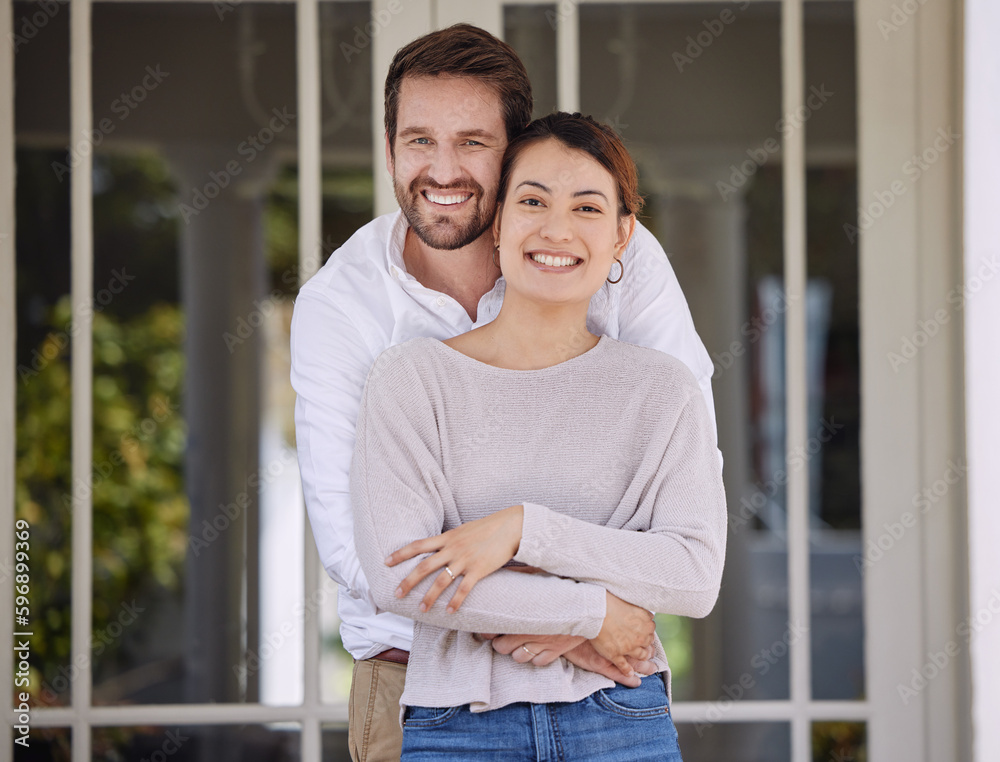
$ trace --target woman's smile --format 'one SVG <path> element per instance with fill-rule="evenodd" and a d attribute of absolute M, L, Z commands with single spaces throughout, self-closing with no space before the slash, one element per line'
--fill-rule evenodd
<path fill-rule="evenodd" d="M 540 250 L 526 252 L 525 257 L 540 270 L 548 272 L 569 272 L 575 270 L 583 261 L 582 259 L 564 252 Z"/>

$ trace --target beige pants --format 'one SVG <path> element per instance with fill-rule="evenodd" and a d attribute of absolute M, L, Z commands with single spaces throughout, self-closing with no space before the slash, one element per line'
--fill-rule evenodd
<path fill-rule="evenodd" d="M 403 691 L 406 671 L 406 665 L 372 659 L 354 662 L 349 703 L 349 749 L 353 762 L 398 762 L 401 754 L 402 740 L 402 731 L 399 724 L 399 701 Z"/>

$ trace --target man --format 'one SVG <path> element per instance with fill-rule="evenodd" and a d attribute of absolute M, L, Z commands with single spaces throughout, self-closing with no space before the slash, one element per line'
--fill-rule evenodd
<path fill-rule="evenodd" d="M 356 233 L 299 292 L 292 322 L 292 383 L 297 393 L 296 414 L 297 445 L 306 503 L 323 565 L 341 587 L 338 605 L 343 643 L 355 659 L 350 705 L 350 748 L 355 762 L 398 759 L 400 751 L 399 703 L 412 634 L 412 622 L 375 608 L 354 547 L 349 480 L 355 425 L 366 376 L 376 356 L 388 347 L 420 335 L 446 339 L 494 319 L 502 302 L 504 281 L 493 259 L 494 242 L 489 228 L 494 215 L 501 160 L 508 141 L 530 121 L 532 98 L 526 71 L 512 48 L 479 28 L 458 25 L 422 37 L 397 52 L 385 85 L 386 159 L 401 211 L 377 218 Z M 595 295 L 587 317 L 595 332 L 672 353 L 687 364 L 698 379 L 714 424 L 710 359 L 696 333 L 684 298 L 663 250 L 648 231 L 639 224 L 623 260 L 622 282 Z M 550 659 L 561 655 L 578 666 L 626 684 L 637 685 L 637 676 L 622 674 L 584 642 L 566 636 L 529 639 Z M 520 648 L 529 638 L 510 634 L 493 641 L 496 650 L 520 661 L 533 658 Z"/>

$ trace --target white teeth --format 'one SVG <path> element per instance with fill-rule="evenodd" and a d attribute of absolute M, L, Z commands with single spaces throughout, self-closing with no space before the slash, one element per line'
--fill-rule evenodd
<path fill-rule="evenodd" d="M 569 266 L 577 264 L 580 260 L 572 257 L 554 257 L 550 255 L 538 254 L 530 254 L 531 258 L 538 263 L 550 266 Z"/>
<path fill-rule="evenodd" d="M 448 195 L 448 196 L 432 194 L 431 192 L 424 192 L 427 199 L 434 203 L 442 205 L 451 205 L 463 202 L 464 201 L 471 197 L 471 194 L 453 195 Z"/>

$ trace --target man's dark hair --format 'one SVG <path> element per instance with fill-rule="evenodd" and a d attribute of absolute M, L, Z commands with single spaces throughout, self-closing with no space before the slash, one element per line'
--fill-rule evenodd
<path fill-rule="evenodd" d="M 530 82 L 525 67 L 511 46 L 482 29 L 468 24 L 457 24 L 447 28 L 430 33 L 406 45 L 397 52 L 390 66 L 385 84 L 385 126 L 391 150 L 396 137 L 400 90 L 405 77 L 431 77 L 445 75 L 477 79 L 493 89 L 501 103 L 508 141 L 512 140 L 530 121 L 533 102 Z"/>

